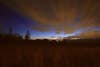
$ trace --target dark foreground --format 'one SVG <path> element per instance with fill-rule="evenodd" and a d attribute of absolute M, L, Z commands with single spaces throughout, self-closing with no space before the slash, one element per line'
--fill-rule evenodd
<path fill-rule="evenodd" d="M 100 40 L 85 40 L 71 41 L 67 41 L 69 40 L 61 42 L 60 42 L 44 40 L 40 41 L 42 40 L 31 41 L 27 40 L 1 40 L 0 43 L 0 67 L 100 67 Z"/>

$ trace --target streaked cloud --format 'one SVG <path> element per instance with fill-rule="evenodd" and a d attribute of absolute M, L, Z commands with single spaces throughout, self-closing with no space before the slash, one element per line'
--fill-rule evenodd
<path fill-rule="evenodd" d="M 73 33 L 73 32 L 82 28 L 82 29 L 86 28 L 85 29 L 89 27 L 91 30 L 89 31 L 93 32 L 93 29 L 92 28 L 97 27 L 97 28 L 100 27 L 100 19 L 99 21 L 100 13 L 100 5 L 99 7 L 100 1 L 98 0 L 99 1 L 95 0 L 8 0 L 10 1 L 6 0 L 2 0 L 2 4 L 3 3 L 7 5 L 13 9 L 14 9 L 24 15 L 36 21 L 39 25 L 33 26 L 35 25 L 31 26 L 31 29 L 35 30 L 44 31 L 56 30 L 54 31 L 58 34 L 62 32 L 65 32 L 63 33 L 68 34 Z M 88 36 L 90 36 L 90 32 L 89 34 L 87 33 Z"/>

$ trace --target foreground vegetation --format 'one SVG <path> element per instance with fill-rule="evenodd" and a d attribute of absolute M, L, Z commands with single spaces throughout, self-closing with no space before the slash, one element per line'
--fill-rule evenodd
<path fill-rule="evenodd" d="M 89 40 L 65 40 L 61 42 L 52 41 L 48 40 L 33 40 L 35 41 L 31 40 L 0 40 L 0 67 L 100 67 L 100 63 L 99 65 L 100 59 L 100 47 L 99 45 L 100 41 L 99 39 L 93 40 L 87 39 Z"/>

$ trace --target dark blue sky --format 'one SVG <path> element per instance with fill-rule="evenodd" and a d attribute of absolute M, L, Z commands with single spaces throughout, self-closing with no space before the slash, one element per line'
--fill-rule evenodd
<path fill-rule="evenodd" d="M 8 33 L 9 28 L 13 28 L 13 32 L 16 33 L 18 33 L 24 36 L 27 30 L 29 30 L 31 34 L 32 38 L 38 38 L 47 37 L 45 38 L 50 37 L 56 34 L 54 32 L 52 29 L 52 31 L 48 31 L 42 32 L 36 29 L 33 30 L 32 27 L 35 26 L 43 26 L 43 25 L 38 23 L 31 19 L 26 16 L 25 16 L 18 12 L 10 8 L 9 7 L 2 4 L 0 4 L 0 27 L 2 30 L 0 32 L 4 32 Z"/>
<path fill-rule="evenodd" d="M 2 29 L 5 29 L 3 31 L 7 32 L 10 27 L 12 27 L 14 31 L 14 32 L 18 32 L 22 33 L 26 31 L 24 30 L 28 30 L 29 24 L 33 22 L 34 21 L 32 21 L 26 17 L 21 15 L 21 14 L 10 8 L 6 6 L 1 4 L 0 7 L 0 23 L 2 27 Z"/>

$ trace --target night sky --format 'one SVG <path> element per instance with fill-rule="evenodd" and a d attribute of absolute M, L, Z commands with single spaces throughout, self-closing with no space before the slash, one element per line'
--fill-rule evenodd
<path fill-rule="evenodd" d="M 44 38 L 63 37 L 74 36 L 78 36 L 88 38 L 94 37 L 92 38 L 99 37 L 100 37 L 100 0 L 0 0 L 0 32 L 7 32 L 10 26 L 11 28 L 12 26 L 14 33 L 19 33 L 24 36 L 24 35 L 28 29 L 29 30 L 31 34 L 31 38 L 35 39 L 36 38 Z"/>

